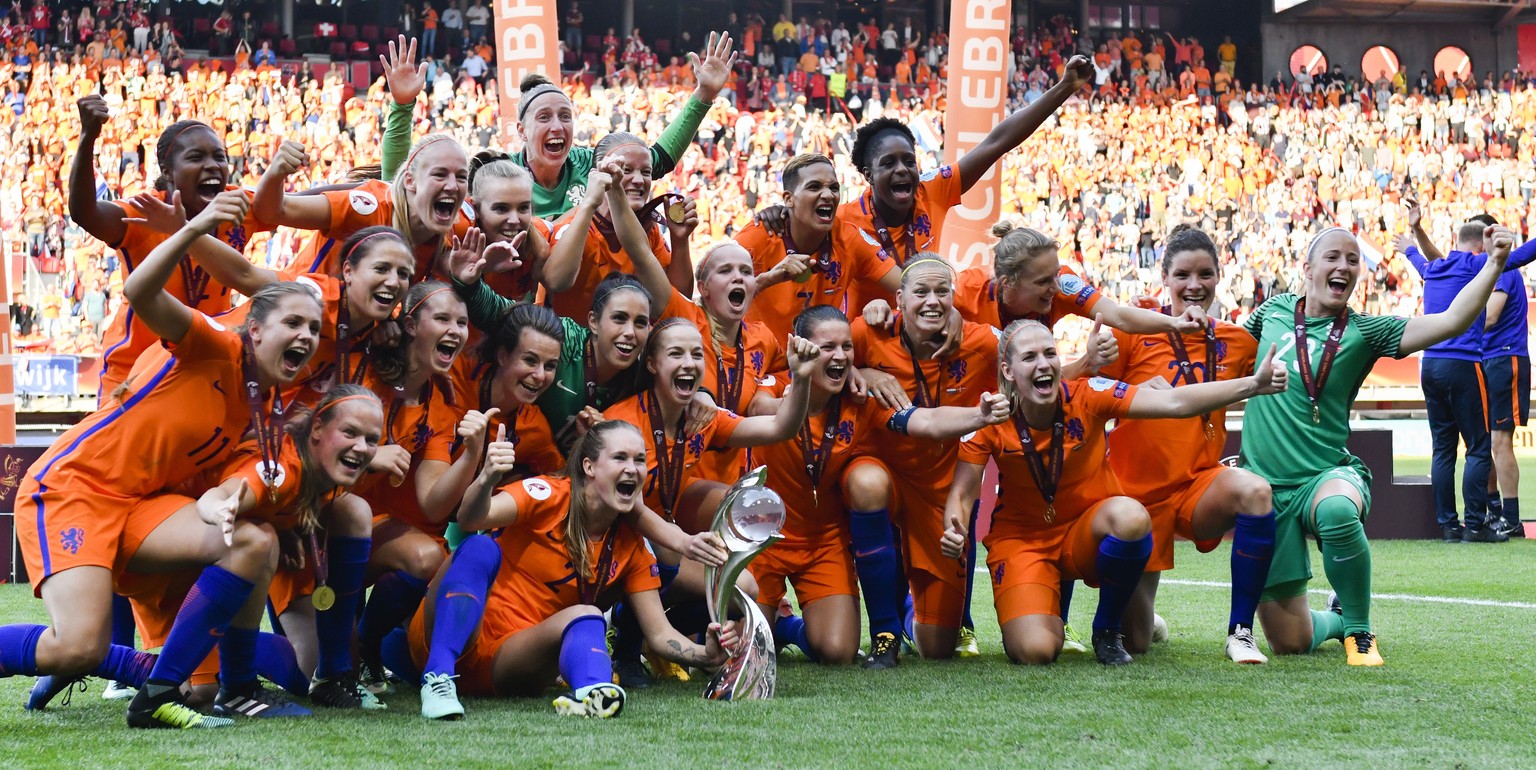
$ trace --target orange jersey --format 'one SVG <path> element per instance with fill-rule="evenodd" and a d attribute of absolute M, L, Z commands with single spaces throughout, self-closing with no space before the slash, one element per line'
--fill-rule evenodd
<path fill-rule="evenodd" d="M 102 338 L 102 371 L 98 406 L 103 406 L 114 388 L 122 382 L 141 354 L 158 339 L 128 306 L 113 315 Z M 184 255 L 163 288 L 180 302 L 209 316 L 215 316 L 230 309 L 229 289 L 219 284 L 189 257 Z M 129 222 L 122 241 L 114 245 L 121 257 L 125 277 L 168 237 L 141 224 Z M 239 226 L 221 224 L 215 234 L 218 239 L 237 251 L 243 252 L 248 241 L 253 234 L 274 229 L 252 216 Z M 143 217 L 143 212 L 128 199 L 113 203 L 123 210 L 123 216 L 129 218 Z M 227 190 L 241 189 L 227 186 Z"/>
<path fill-rule="evenodd" d="M 1018 316 L 1006 314 L 999 300 L 995 279 L 989 267 L 974 267 L 961 271 L 956 278 L 954 289 L 954 306 L 968 322 L 987 324 L 1002 329 L 1015 320 L 1024 319 L 1038 320 L 1050 327 L 1068 315 L 1078 315 L 1092 320 L 1094 308 L 1103 296 L 1093 287 L 1084 282 L 1066 266 L 1062 266 L 1059 273 L 1057 291 L 1048 317 L 1037 314 Z"/>
<path fill-rule="evenodd" d="M 1073 521 L 1103 499 L 1124 494 L 1106 459 L 1105 423 L 1124 416 L 1137 391 L 1136 386 L 1104 377 L 1062 383 L 1065 424 L 1063 464 L 1054 500 L 1054 522 L 1047 524 L 1045 516 L 1047 506 L 1031 472 L 1014 421 L 988 426 L 963 438 L 958 455 L 962 461 L 979 465 L 995 459 L 999 472 L 998 503 L 993 515 L 992 537 L 1046 529 Z M 1030 431 L 1033 445 L 1048 469 L 1052 454 L 1052 438 L 1050 429 Z"/>
<path fill-rule="evenodd" d="M 507 440 L 515 446 L 517 466 L 506 479 L 552 474 L 562 469 L 566 463 L 554 441 L 551 429 L 541 410 L 533 405 L 525 405 L 518 408 L 508 422 L 506 412 L 500 412 L 489 420 L 487 437 L 494 438 L 498 425 L 508 424 Z M 456 379 L 455 386 L 460 404 L 456 413 L 461 416 L 471 408 L 483 413 L 496 406 L 490 399 L 494 374 L 488 364 L 476 360 L 478 356 L 461 354 L 455 362 L 454 373 L 456 377 L 463 371 L 463 380 Z"/>
<path fill-rule="evenodd" d="M 357 491 L 370 505 L 375 515 L 387 514 L 431 535 L 442 537 L 448 521 L 430 522 L 420 508 L 416 480 L 422 462 L 429 460 L 451 463 L 453 443 L 457 434 L 458 412 L 437 382 L 429 382 L 418 404 L 407 404 L 405 396 L 370 373 L 364 377 L 364 384 L 378 394 L 384 405 L 386 417 L 384 444 L 394 444 L 404 447 L 411 455 L 410 469 L 403 484 L 396 488 L 387 474 L 371 473 L 358 485 Z"/>
<path fill-rule="evenodd" d="M 850 311 L 849 292 L 858 283 L 876 284 L 887 272 L 897 269 L 895 262 L 881 256 L 879 243 L 869 234 L 849 224 L 837 222 L 830 235 L 831 249 L 826 255 L 814 254 L 806 256 L 825 261 L 805 283 L 786 281 L 762 290 L 753 297 L 746 318 L 750 321 L 762 323 L 772 330 L 776 339 L 785 339 L 792 331 L 794 318 L 805 308 L 815 305 L 831 305 L 848 315 Z M 787 241 L 754 221 L 737 233 L 735 241 L 752 255 L 755 273 L 761 274 L 773 269 L 785 258 L 789 250 Z"/>
<path fill-rule="evenodd" d="M 327 226 L 320 229 L 283 273 L 288 278 L 307 273 L 316 273 L 339 276 L 341 267 L 341 249 L 347 239 L 359 230 L 375 225 L 394 226 L 394 204 L 390 184 L 379 180 L 369 180 L 350 190 L 333 190 L 322 193 L 330 205 L 330 220 Z M 434 272 L 439 241 L 434 239 L 413 249 L 416 258 L 415 281 L 423 280 Z M 466 201 L 452 230 L 455 236 L 462 236 L 474 223 L 474 212 Z"/>
<path fill-rule="evenodd" d="M 348 319 L 348 332 L 344 338 L 341 334 L 342 297 L 346 286 L 337 278 L 322 274 L 308 274 L 295 277 L 294 281 L 305 285 L 315 292 L 323 307 L 322 325 L 314 354 L 292 383 L 283 390 L 282 395 L 286 404 L 304 403 L 313 406 L 343 378 L 337 376 L 339 367 L 345 370 L 347 382 L 358 384 L 367 368 L 368 348 L 373 330 L 371 324 L 364 326 Z M 245 303 L 218 316 L 217 320 L 224 325 L 237 325 L 246 322 L 250 303 Z M 347 360 L 342 363 L 342 352 Z"/>
<path fill-rule="evenodd" d="M 874 368 L 896 377 L 916 407 L 979 405 L 981 393 L 996 390 L 998 365 L 996 330 L 985 325 L 965 323 L 960 350 L 944 361 L 927 360 L 915 361 L 902 339 L 900 318 L 893 330 L 871 328 L 860 318 L 851 324 L 856 359 L 861 366 Z M 958 440 L 939 442 L 897 434 L 877 435 L 866 445 L 867 453 L 880 458 L 899 476 L 932 484 L 937 488 L 947 486 L 952 476 Z"/>
<path fill-rule="evenodd" d="M 676 446 L 675 442 L 665 439 L 657 441 L 648 404 L 650 393 L 646 392 L 620 402 L 604 411 L 604 419 L 624 421 L 638 427 L 646 440 L 647 481 L 645 487 L 645 502 L 652 510 L 672 518 L 672 505 L 664 505 L 663 484 L 659 470 L 662 453 Z M 689 480 L 708 477 L 704 473 L 714 467 L 706 454 L 729 448 L 728 443 L 736 427 L 744 418 L 723 409 L 718 409 L 714 419 L 700 431 L 687 436 L 682 451 L 683 466 L 678 487 L 674 492 L 678 497 Z"/>
<path fill-rule="evenodd" d="M 1176 419 L 1119 421 L 1109 437 L 1109 462 L 1127 494 L 1149 504 L 1162 499 L 1193 481 L 1202 472 L 1219 466 L 1226 441 L 1225 408 L 1208 414 L 1213 433 L 1207 438 L 1203 417 Z M 1158 376 L 1176 386 L 1191 384 L 1183 373 L 1168 335 L 1131 335 L 1115 330 L 1121 353 L 1117 361 L 1100 371 L 1102 376 L 1140 384 Z M 1257 358 L 1258 341 L 1240 326 L 1218 321 L 1215 339 L 1215 379 L 1232 380 L 1252 374 Z M 1188 334 L 1180 336 L 1186 350 L 1194 382 L 1208 382 L 1206 371 L 1207 339 L 1204 334 Z"/>
<path fill-rule="evenodd" d="M 240 441 L 251 420 L 242 371 L 242 343 L 237 333 L 196 312 L 187 333 L 180 342 L 150 347 L 129 373 L 125 392 L 63 434 L 29 471 L 27 480 L 47 489 L 71 489 L 123 499 L 134 499 L 173 489 L 206 468 L 216 467 Z"/>
<path fill-rule="evenodd" d="M 524 259 L 522 265 L 510 272 L 498 272 L 487 269 L 482 274 L 481 279 L 500 296 L 520 301 L 532 301 L 536 295 L 539 285 L 535 278 L 535 266 L 532 260 Z M 530 227 L 538 232 L 548 244 L 552 241 L 552 231 L 550 225 L 540 218 L 534 218 Z M 481 337 L 479 331 L 471 327 L 471 345 Z M 450 276 L 441 276 L 446 281 Z"/>
<path fill-rule="evenodd" d="M 851 397 L 843 395 L 838 398 L 838 412 L 830 439 L 833 443 L 827 454 L 818 482 L 813 486 L 807 460 L 805 443 L 808 439 L 813 457 L 827 439 L 828 411 L 824 410 L 809 414 L 800 435 L 790 440 L 753 449 L 753 462 L 768 468 L 767 486 L 782 496 L 788 516 L 782 530 L 787 545 L 824 542 L 846 537 L 847 508 L 841 493 L 841 479 L 848 465 L 863 453 L 862 448 L 867 442 L 888 440 L 894 435 L 883 427 L 893 413 L 871 398 L 858 405 Z M 782 398 L 789 385 L 788 374 L 783 373 L 767 388 L 772 395 Z"/>
<path fill-rule="evenodd" d="M 517 481 L 499 489 L 517 501 L 517 521 L 495 535 L 504 559 L 487 599 L 480 634 L 482 638 L 498 639 L 541 622 L 561 610 L 584 602 L 563 537 L 571 498 L 570 479 L 540 476 Z M 628 595 L 660 589 L 657 566 L 642 537 L 621 519 L 615 523 L 608 537 L 614 538 L 608 573 L 601 576 L 593 601 L 600 607 L 610 607 L 620 594 Z M 588 562 L 595 573 L 602 561 L 603 539 L 594 538 L 589 544 Z"/>
<path fill-rule="evenodd" d="M 946 165 L 921 175 L 915 194 L 914 204 L 909 223 L 883 223 L 887 232 L 881 235 L 872 189 L 858 199 L 839 205 L 836 219 L 854 226 L 875 240 L 880 247 L 879 256 L 902 267 L 918 252 L 937 252 L 941 241 L 942 228 L 949 210 L 960 203 L 962 192 L 958 166 Z M 868 301 L 875 299 L 890 299 L 883 290 L 855 290 L 851 303 L 852 313 L 859 313 Z"/>
<path fill-rule="evenodd" d="M 577 212 L 573 208 L 554 223 L 552 246 L 565 238 L 585 238 L 579 270 L 571 288 L 562 292 L 548 292 L 546 302 L 559 316 L 585 320 L 590 311 L 596 288 L 606 276 L 614 272 L 635 273 L 633 260 L 622 248 L 616 235 L 609 237 L 602 232 L 595 216 L 584 232 L 572 231 L 571 226 Z M 664 269 L 671 264 L 671 251 L 666 229 L 659 224 L 647 223 L 646 227 L 650 248 Z M 658 303 L 664 298 L 655 298 Z"/>
<path fill-rule="evenodd" d="M 303 484 L 305 470 L 291 434 L 284 433 L 277 462 L 277 471 L 270 486 L 265 473 L 266 466 L 257 441 L 247 441 L 235 450 L 233 455 L 213 477 L 211 487 L 234 478 L 244 479 L 257 501 L 253 509 L 240 514 L 240 518 L 271 524 L 278 531 L 296 528 L 300 522 L 295 510 Z M 205 490 L 188 490 L 188 494 L 200 495 Z M 326 497 L 327 502 L 340 490 L 333 490 Z M 275 490 L 275 500 L 269 497 L 269 490 Z"/>

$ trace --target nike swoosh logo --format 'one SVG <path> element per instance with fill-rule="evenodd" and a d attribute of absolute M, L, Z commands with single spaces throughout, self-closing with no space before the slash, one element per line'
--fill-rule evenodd
<path fill-rule="evenodd" d="M 886 364 L 882 363 L 878 363 L 877 368 L 882 371 L 890 371 L 891 367 Z"/>
<path fill-rule="evenodd" d="M 1336 556 L 1332 557 L 1332 562 L 1345 562 L 1353 559 L 1359 556 L 1360 552 L 1350 556 L 1341 558 Z"/>
<path fill-rule="evenodd" d="M 575 391 L 569 388 L 565 383 L 557 381 L 555 384 L 557 388 L 566 392 L 572 395 L 578 395 Z"/>
<path fill-rule="evenodd" d="M 1157 345 L 1157 341 L 1153 340 L 1144 340 L 1143 345 L 1148 347 Z"/>
<path fill-rule="evenodd" d="M 1235 554 L 1240 557 L 1247 559 L 1258 560 L 1263 560 L 1259 557 L 1253 556 L 1239 549 L 1234 549 Z"/>
<path fill-rule="evenodd" d="M 474 594 L 462 592 L 446 592 L 443 598 L 445 599 L 457 597 L 461 597 L 473 599 L 479 599 Z"/>
<path fill-rule="evenodd" d="M 888 550 L 884 548 L 879 548 L 869 551 L 855 551 L 854 556 L 857 558 L 864 558 L 880 554 Z"/>

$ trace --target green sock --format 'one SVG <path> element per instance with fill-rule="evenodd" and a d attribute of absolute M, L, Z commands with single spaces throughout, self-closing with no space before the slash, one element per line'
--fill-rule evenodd
<path fill-rule="evenodd" d="M 1321 545 L 1325 573 L 1340 602 L 1345 634 L 1370 631 L 1371 555 L 1357 507 L 1350 498 L 1340 495 L 1333 495 L 1322 500 L 1315 508 L 1316 532 Z"/>
<path fill-rule="evenodd" d="M 1342 617 L 1330 611 L 1311 610 L 1313 640 L 1310 650 L 1314 651 L 1325 642 L 1331 640 L 1342 640 L 1344 636 L 1344 621 Z"/>

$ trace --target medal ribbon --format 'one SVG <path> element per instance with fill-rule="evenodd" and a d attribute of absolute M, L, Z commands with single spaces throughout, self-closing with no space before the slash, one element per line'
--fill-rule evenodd
<path fill-rule="evenodd" d="M 1308 353 L 1304 297 L 1298 297 L 1294 312 L 1294 329 L 1299 375 L 1312 406 L 1312 415 L 1314 424 L 1320 423 L 1320 411 L 1319 402 L 1334 360 L 1338 352 L 1348 321 L 1348 307 L 1344 308 L 1335 316 L 1324 344 L 1315 377 Z"/>
<path fill-rule="evenodd" d="M 873 193 L 871 193 L 871 201 L 869 207 L 872 214 L 872 222 L 876 230 L 877 237 L 885 251 L 890 254 L 898 267 L 905 266 L 907 260 L 917 253 L 917 249 L 911 219 L 903 224 L 903 240 L 906 247 L 906 253 L 902 254 L 898 252 L 890 232 L 890 227 L 885 223 L 873 201 Z"/>
<path fill-rule="evenodd" d="M 1199 382 L 1195 377 L 1192 364 L 1181 334 L 1169 331 L 1166 335 L 1172 348 L 1184 381 L 1191 384 Z M 1216 381 L 1216 359 L 1217 345 L 1215 320 L 1208 320 L 1205 332 L 1206 344 L 1204 360 L 1206 374 L 1204 382 L 1208 383 Z M 1214 429 L 1210 420 L 1211 412 L 1206 412 L 1201 417 L 1209 437 L 1214 435 Z M 1172 315 L 1170 306 L 1164 305 L 1161 311 L 1166 315 Z"/>
<path fill-rule="evenodd" d="M 1019 413 L 1013 415 L 1013 423 L 1024 452 L 1026 463 L 1037 487 L 1046 503 L 1045 521 L 1048 525 L 1054 523 L 1055 514 L 1054 501 L 1064 466 L 1065 421 L 1063 405 L 1059 395 L 1051 432 L 1052 440 L 1050 463 L 1048 467 L 1034 444 L 1031 429 Z"/>
<path fill-rule="evenodd" d="M 830 268 L 833 245 L 833 238 L 829 232 L 818 248 L 810 266 L 813 273 L 824 273 Z M 810 255 L 800 249 L 793 239 L 787 226 L 786 231 L 781 238 L 785 244 L 786 254 L 791 253 Z"/>
<path fill-rule="evenodd" d="M 604 540 L 596 571 L 596 579 L 594 583 L 588 584 L 585 574 L 576 574 L 576 581 L 582 604 L 591 605 L 595 603 L 607 579 L 608 572 L 611 571 L 618 529 L 621 523 L 615 521 L 604 536 Z"/>
<path fill-rule="evenodd" d="M 684 196 L 673 193 L 666 193 L 650 200 L 635 213 L 643 226 L 647 221 L 672 220 L 672 206 L 687 201 Z M 622 247 L 611 219 L 600 214 L 594 214 L 593 223 L 606 242 L 610 251 L 620 252 Z M 668 212 L 658 218 L 657 211 L 663 204 L 667 204 Z M 682 224 L 683 219 L 673 220 L 676 224 Z"/>
<path fill-rule="evenodd" d="M 652 389 L 647 393 L 647 409 L 653 435 L 653 441 L 657 456 L 658 483 L 664 515 L 668 521 L 672 521 L 674 509 L 682 482 L 684 454 L 688 438 L 685 432 L 687 415 L 686 410 L 679 414 L 676 430 L 678 441 L 668 443 L 662 421 L 660 407 Z"/>
<path fill-rule="evenodd" d="M 261 477 L 267 488 L 267 496 L 270 503 L 275 503 L 277 499 L 276 486 L 280 472 L 278 464 L 285 419 L 281 397 L 275 386 L 269 389 L 271 399 L 270 418 L 263 418 L 262 393 L 258 380 L 257 369 L 250 340 L 242 335 L 242 373 L 246 383 L 247 399 L 251 417 L 252 428 L 255 432 L 262 462 Z"/>
<path fill-rule="evenodd" d="M 325 549 L 321 547 L 316 530 L 312 529 L 308 533 L 307 541 L 313 567 L 315 583 L 317 588 L 326 586 L 328 575 L 328 555 Z"/>
<path fill-rule="evenodd" d="M 595 360 L 595 353 L 592 338 L 588 335 L 585 342 L 583 357 L 583 363 L 586 399 L 584 406 L 597 407 L 598 402 L 597 395 L 598 386 L 597 379 L 597 368 Z"/>
<path fill-rule="evenodd" d="M 744 338 L 744 328 L 738 327 L 735 348 L 735 362 L 729 371 L 725 368 L 722 355 L 716 351 L 715 362 L 717 379 L 723 398 L 722 406 L 734 412 L 740 412 L 740 404 L 744 383 L 744 363 L 745 359 Z"/>
<path fill-rule="evenodd" d="M 813 492 L 818 488 L 835 444 L 834 436 L 841 421 L 841 393 L 832 397 L 824 412 L 825 424 L 820 445 L 814 444 L 810 432 L 809 418 L 802 425 L 798 435 L 802 459 L 807 473 L 810 479 Z"/>
<path fill-rule="evenodd" d="M 914 348 L 905 337 L 903 329 L 898 328 L 903 346 L 908 352 L 913 371 L 916 388 L 916 396 L 913 400 L 913 405 L 920 408 L 939 407 L 941 398 L 942 389 L 936 388 L 935 393 L 930 394 L 921 361 L 918 357 Z M 939 376 L 942 381 L 942 371 Z"/>

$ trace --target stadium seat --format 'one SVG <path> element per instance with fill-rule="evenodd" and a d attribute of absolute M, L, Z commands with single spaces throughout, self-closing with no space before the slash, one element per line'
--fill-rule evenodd
<path fill-rule="evenodd" d="M 379 35 L 380 30 L 379 26 L 370 24 L 364 24 L 360 30 L 360 39 L 371 44 L 381 41 Z M 394 39 L 395 36 L 389 36 L 388 39 Z"/>
<path fill-rule="evenodd" d="M 351 53 L 354 58 L 369 58 L 374 46 L 365 40 L 356 40 L 351 43 Z M 385 47 L 385 53 L 387 56 L 387 47 Z"/>
<path fill-rule="evenodd" d="M 332 59 L 339 61 L 348 58 L 348 45 L 340 41 L 332 41 L 329 47 L 329 54 Z"/>
<path fill-rule="evenodd" d="M 292 38 L 286 37 L 279 42 L 278 49 L 279 56 L 286 58 L 292 58 L 296 56 L 297 48 L 295 41 Z"/>
<path fill-rule="evenodd" d="M 211 20 L 205 17 L 199 17 L 192 20 L 192 34 L 200 40 L 206 39 L 212 32 L 212 24 Z"/>
<path fill-rule="evenodd" d="M 261 24 L 261 36 L 270 39 L 275 39 L 281 36 L 281 27 L 279 22 L 273 21 L 268 21 Z"/>
<path fill-rule="evenodd" d="M 672 42 L 670 38 L 664 38 L 654 41 L 654 49 L 656 54 L 661 57 L 667 57 L 672 55 Z"/>
<path fill-rule="evenodd" d="M 351 24 L 342 24 L 339 29 L 340 30 L 338 35 L 339 39 L 346 42 L 350 42 L 358 38 L 358 26 Z"/>
<path fill-rule="evenodd" d="M 386 39 L 393 40 L 399 36 L 400 32 L 399 28 L 394 26 L 385 26 L 383 29 L 383 34 Z"/>
<path fill-rule="evenodd" d="M 600 35 L 592 34 L 584 35 L 582 50 L 585 52 L 601 52 L 602 38 Z"/>

